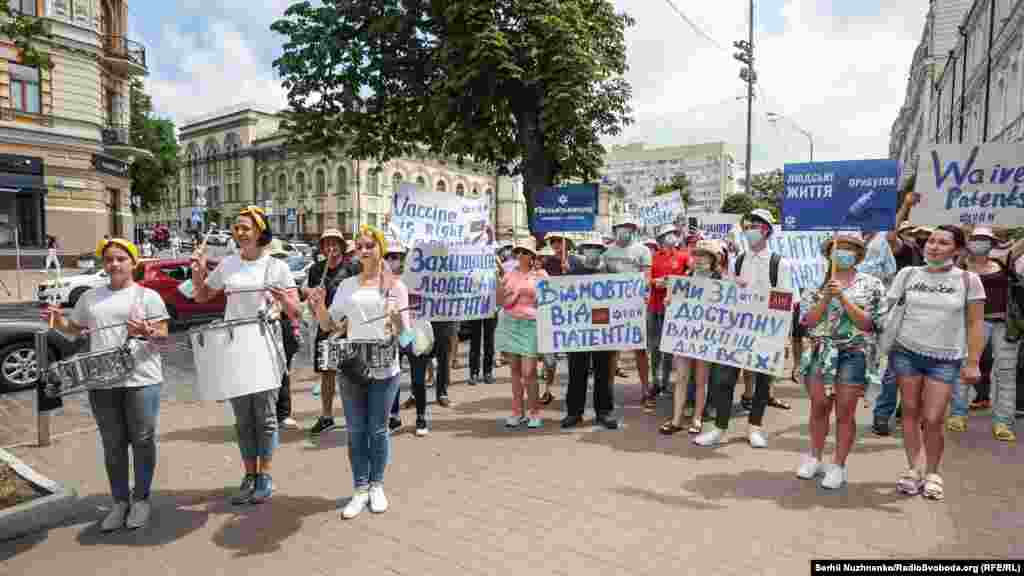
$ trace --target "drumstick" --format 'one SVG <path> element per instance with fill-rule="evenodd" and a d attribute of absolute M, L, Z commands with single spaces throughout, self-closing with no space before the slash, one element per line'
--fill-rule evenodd
<path fill-rule="evenodd" d="M 87 328 L 82 330 L 82 335 L 93 333 L 104 330 L 118 328 L 128 326 L 129 322 L 123 322 L 103 326 L 95 328 Z M 144 321 L 167 320 L 167 316 L 152 316 L 141 319 Z M 52 326 L 53 318 L 51 315 L 51 328 Z"/>
<path fill-rule="evenodd" d="M 384 315 L 364 320 L 362 324 L 366 324 L 384 319 L 385 319 L 390 315 L 386 314 Z M 413 310 L 418 307 L 410 305 L 404 308 L 397 310 L 397 312 L 402 312 L 410 310 Z"/>

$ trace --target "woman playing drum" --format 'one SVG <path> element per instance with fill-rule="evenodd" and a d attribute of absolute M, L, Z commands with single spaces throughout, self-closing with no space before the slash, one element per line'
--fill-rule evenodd
<path fill-rule="evenodd" d="M 156 424 L 163 378 L 161 356 L 153 347 L 140 346 L 135 354 L 134 368 L 126 379 L 108 387 L 91 387 L 88 394 L 90 405 L 102 439 L 106 469 L 114 501 L 113 507 L 101 524 L 102 531 L 109 532 L 125 527 L 135 529 L 146 525 L 151 511 L 149 497 L 156 464 Z M 127 240 L 117 238 L 102 241 L 96 251 L 109 278 L 109 285 L 91 289 L 80 297 L 69 317 L 57 306 L 48 306 L 42 315 L 57 329 L 69 335 L 78 335 L 87 330 L 90 334 L 90 352 L 120 347 L 128 337 L 163 340 L 168 334 L 168 313 L 160 296 L 153 290 L 135 285 L 132 271 L 139 258 L 138 248 Z M 129 445 L 134 459 L 134 494 L 129 487 Z"/>
<path fill-rule="evenodd" d="M 288 317 L 298 316 L 298 301 L 294 281 L 285 263 L 264 253 L 264 248 L 272 239 L 272 234 L 262 209 L 251 206 L 240 211 L 233 226 L 233 237 L 240 251 L 222 260 L 215 270 L 208 274 L 205 253 L 200 249 L 192 255 L 193 267 L 194 298 L 199 304 L 214 299 L 223 290 L 227 289 L 226 320 L 256 317 L 260 312 L 268 310 L 270 297 L 280 303 Z M 245 474 L 238 492 L 231 498 L 232 504 L 260 503 L 270 498 L 274 489 L 270 474 L 273 452 L 278 442 L 278 424 L 276 412 L 278 388 L 246 395 L 229 399 L 235 416 L 239 446 L 245 470 Z"/>
<path fill-rule="evenodd" d="M 407 309 L 409 299 L 407 287 L 383 265 L 383 258 L 387 251 L 387 244 L 381 231 L 364 224 L 354 242 L 361 266 L 360 275 L 345 279 L 340 286 L 329 310 L 324 307 L 324 288 L 314 289 L 309 298 L 324 332 L 336 331 L 347 334 L 347 339 L 362 341 L 364 346 L 375 348 L 369 356 L 376 358 L 376 365 L 368 364 L 370 374 L 363 386 L 349 378 L 339 379 L 349 433 L 348 450 L 353 476 L 355 493 L 341 514 L 348 520 L 357 516 L 368 504 L 372 512 L 381 513 L 387 510 L 388 504 L 383 488 L 384 471 L 390 455 L 389 410 L 398 389 L 400 370 L 397 341 L 403 346 L 412 342 L 411 323 Z"/>

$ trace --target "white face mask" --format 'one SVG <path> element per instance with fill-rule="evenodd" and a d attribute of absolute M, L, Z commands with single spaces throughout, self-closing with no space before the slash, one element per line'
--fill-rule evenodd
<path fill-rule="evenodd" d="M 629 243 L 632 239 L 632 230 L 624 227 L 622 228 L 616 229 L 615 233 L 616 241 L 621 245 L 625 245 Z"/>
<path fill-rule="evenodd" d="M 967 249 L 972 255 L 979 256 L 985 256 L 989 254 L 993 247 L 991 240 L 972 240 L 967 243 Z"/>
<path fill-rule="evenodd" d="M 753 245 L 759 243 L 764 237 L 763 233 L 760 229 L 756 228 L 752 228 L 744 231 L 745 236 L 749 244 Z"/>
<path fill-rule="evenodd" d="M 678 243 L 678 236 L 673 233 L 667 233 L 661 237 L 660 242 L 661 247 L 676 247 Z"/>

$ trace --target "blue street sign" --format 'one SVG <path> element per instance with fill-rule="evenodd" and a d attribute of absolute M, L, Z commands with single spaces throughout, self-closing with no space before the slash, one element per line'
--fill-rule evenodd
<path fill-rule="evenodd" d="M 546 188 L 535 197 L 533 232 L 585 232 L 593 230 L 598 209 L 598 184 L 571 184 L 563 186 Z"/>
<path fill-rule="evenodd" d="M 201 224 L 202 220 L 202 211 L 198 208 L 192 208 L 191 220 L 193 224 Z"/>
<path fill-rule="evenodd" d="M 287 218 L 287 223 L 293 224 L 297 222 L 297 212 L 296 208 L 287 208 L 286 212 Z"/>
<path fill-rule="evenodd" d="M 783 229 L 808 231 L 835 230 L 886 231 L 895 229 L 895 218 L 898 207 L 899 163 L 895 160 L 860 160 L 848 161 L 786 164 L 784 168 L 785 190 L 781 208 Z"/>

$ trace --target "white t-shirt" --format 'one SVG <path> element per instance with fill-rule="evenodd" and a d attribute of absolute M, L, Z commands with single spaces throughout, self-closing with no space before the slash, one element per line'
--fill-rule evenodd
<path fill-rule="evenodd" d="M 931 273 L 920 267 L 908 267 L 899 272 L 893 282 L 887 296 L 890 303 L 896 303 L 903 292 L 903 287 L 906 280 L 906 307 L 905 314 L 896 339 L 899 344 L 911 351 L 929 357 L 945 360 L 960 360 L 967 356 L 967 346 L 965 302 L 984 301 L 986 296 L 983 285 L 978 275 L 955 267 L 947 272 Z M 968 292 L 965 300 L 963 276 L 968 273 Z"/>
<path fill-rule="evenodd" d="M 88 291 L 80 297 L 70 317 L 75 324 L 91 330 L 126 323 L 134 310 L 136 319 L 148 319 L 152 322 L 168 319 L 168 314 L 165 305 L 158 293 L 150 289 L 134 284 L 126 288 L 115 291 L 108 286 L 97 287 Z M 162 359 L 158 350 L 143 345 L 135 354 L 135 369 L 125 380 L 104 388 L 132 388 L 162 383 Z M 123 345 L 127 338 L 127 325 L 95 331 L 89 335 L 91 352 L 106 350 Z"/>
<path fill-rule="evenodd" d="M 359 276 L 354 276 L 344 280 L 339 287 L 332 302 L 329 313 L 334 322 L 339 322 L 345 318 L 349 318 L 348 327 L 348 337 L 354 339 L 386 340 L 388 336 L 386 328 L 388 319 L 383 318 L 386 303 L 391 300 L 400 309 L 408 308 L 409 298 L 407 287 L 401 281 L 396 279 L 386 299 L 379 286 L 361 286 Z M 395 357 L 390 367 L 373 371 L 373 377 L 377 379 L 390 378 L 400 373 L 397 347 Z M 404 312 L 407 326 L 411 325 L 408 312 Z M 368 323 L 364 321 L 375 317 L 377 320 Z"/>
<path fill-rule="evenodd" d="M 749 288 L 756 289 L 759 293 L 768 294 L 772 288 L 771 284 L 770 263 L 772 251 L 767 248 L 757 253 L 748 250 L 744 253 L 742 265 L 738 279 L 742 279 Z M 788 259 L 783 257 L 779 263 L 778 274 L 776 288 L 782 290 L 788 290 L 792 292 L 794 305 L 799 305 L 800 297 L 799 288 L 793 284 L 792 267 Z M 734 272 L 737 260 L 737 258 L 730 261 L 730 272 Z"/>
<path fill-rule="evenodd" d="M 644 272 L 652 266 L 652 257 L 650 249 L 641 243 L 635 242 L 625 247 L 621 247 L 617 244 L 610 246 L 603 254 L 609 273 L 615 273 Z"/>
<path fill-rule="evenodd" d="M 258 291 L 230 294 L 236 290 L 254 290 L 268 287 L 295 288 L 295 283 L 287 265 L 279 259 L 264 255 L 255 260 L 244 260 L 236 253 L 225 258 L 207 278 L 206 283 L 209 288 L 216 290 L 227 289 L 225 320 L 255 317 L 260 311 L 266 309 L 271 298 L 270 291 L 256 292 Z"/>

